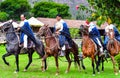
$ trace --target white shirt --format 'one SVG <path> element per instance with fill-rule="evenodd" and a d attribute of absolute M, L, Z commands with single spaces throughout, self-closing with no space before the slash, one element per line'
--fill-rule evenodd
<path fill-rule="evenodd" d="M 90 26 L 88 30 L 90 31 L 88 32 L 92 31 L 93 28 L 97 26 L 92 22 L 88 25 Z"/>
<path fill-rule="evenodd" d="M 55 26 L 56 30 L 61 31 L 63 30 L 63 25 L 64 21 L 62 19 L 56 23 Z"/>
<path fill-rule="evenodd" d="M 24 24 L 24 22 L 28 21 L 25 19 L 25 20 L 20 22 L 19 26 L 22 27 Z"/>

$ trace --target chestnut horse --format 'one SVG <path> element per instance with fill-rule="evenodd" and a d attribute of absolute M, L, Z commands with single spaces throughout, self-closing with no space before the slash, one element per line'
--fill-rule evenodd
<path fill-rule="evenodd" d="M 46 53 L 44 57 L 43 56 L 44 59 L 43 60 L 47 58 L 49 56 L 54 56 L 56 64 L 56 70 L 57 68 L 56 75 L 60 74 L 59 73 L 59 69 L 58 58 L 60 49 L 59 46 L 59 42 L 56 36 L 53 34 L 52 33 L 50 29 L 47 25 L 42 26 L 39 30 L 38 35 L 39 36 L 44 36 L 45 37 L 45 41 L 46 45 L 45 50 Z M 68 62 L 68 66 L 66 72 L 66 73 L 69 72 L 72 60 L 71 62 L 71 60 L 69 56 L 69 55 L 71 51 L 74 56 L 74 60 L 76 64 L 76 61 L 80 70 L 80 65 L 78 55 L 78 46 L 74 43 L 76 42 L 72 41 L 72 48 L 68 50 L 67 48 L 65 51 L 65 56 Z"/>
<path fill-rule="evenodd" d="M 115 75 L 118 75 L 118 70 L 116 68 L 116 62 L 114 58 L 115 56 L 119 54 L 120 48 L 120 43 L 116 40 L 114 34 L 115 36 L 114 31 L 113 29 L 109 29 L 108 36 L 109 36 L 109 40 L 107 45 L 107 49 L 109 53 L 112 60 L 113 66 L 114 71 Z M 119 66 L 119 73 L 120 71 L 120 64 Z"/>
<path fill-rule="evenodd" d="M 80 31 L 82 34 L 82 53 L 83 51 L 82 56 L 83 59 L 87 57 L 90 57 L 92 61 L 93 75 L 94 77 L 95 75 L 95 65 L 96 63 L 96 67 L 98 74 L 99 72 L 99 68 L 98 68 L 100 64 L 101 59 L 102 61 L 102 70 L 104 70 L 103 63 L 103 59 L 98 56 L 98 60 L 97 61 L 96 57 L 98 54 L 97 50 L 97 46 L 96 45 L 93 41 L 89 36 L 88 27 L 87 27 L 83 25 L 80 26 Z"/>

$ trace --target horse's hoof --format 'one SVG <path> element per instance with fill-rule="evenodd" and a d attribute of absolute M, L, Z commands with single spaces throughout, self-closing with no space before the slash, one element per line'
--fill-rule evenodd
<path fill-rule="evenodd" d="M 91 75 L 94 76 L 95 76 L 95 74 Z"/>
<path fill-rule="evenodd" d="M 120 74 L 120 69 L 119 72 Z"/>
<path fill-rule="evenodd" d="M 28 70 L 26 69 L 22 70 L 25 72 Z"/>
<path fill-rule="evenodd" d="M 57 73 L 54 75 L 58 76 L 60 74 Z"/>
<path fill-rule="evenodd" d="M 100 74 L 100 72 L 97 73 Z"/>
<path fill-rule="evenodd" d="M 42 72 L 45 72 L 45 70 L 42 70 Z"/>
<path fill-rule="evenodd" d="M 66 69 L 65 73 L 67 74 L 68 72 Z"/>
<path fill-rule="evenodd" d="M 8 63 L 5 64 L 8 66 L 10 66 L 10 64 Z"/>
<path fill-rule="evenodd" d="M 115 75 L 118 75 L 118 73 L 115 73 Z"/>
<path fill-rule="evenodd" d="M 19 72 L 17 71 L 14 72 L 15 74 Z"/>

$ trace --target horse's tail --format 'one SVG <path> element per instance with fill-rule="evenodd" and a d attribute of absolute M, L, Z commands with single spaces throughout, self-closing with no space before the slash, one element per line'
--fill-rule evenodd
<path fill-rule="evenodd" d="M 43 42 L 37 39 L 36 40 L 37 44 L 40 44 L 36 46 L 35 47 L 35 48 L 38 54 L 42 57 L 45 55 L 44 46 Z"/>
<path fill-rule="evenodd" d="M 78 62 L 79 64 L 79 55 L 78 57 L 79 53 L 78 49 L 79 49 L 77 44 L 72 40 L 71 41 L 73 50 L 75 51 L 73 52 L 74 58 L 74 62 L 76 66 Z"/>

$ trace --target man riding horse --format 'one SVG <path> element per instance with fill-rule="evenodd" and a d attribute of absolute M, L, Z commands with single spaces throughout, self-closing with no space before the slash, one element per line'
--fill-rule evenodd
<path fill-rule="evenodd" d="M 23 48 L 21 49 L 22 53 L 26 52 L 27 50 L 28 43 L 28 39 L 31 39 L 29 40 L 34 41 L 32 42 L 36 45 L 38 45 L 35 38 L 32 30 L 27 20 L 26 19 L 25 15 L 23 14 L 22 13 L 20 17 L 21 19 L 20 27 L 18 27 L 18 31 L 19 29 L 21 31 L 20 38 L 20 45 L 24 44 L 23 45 Z"/>
<path fill-rule="evenodd" d="M 107 26 L 106 25 L 105 32 L 105 36 L 104 45 L 104 49 L 107 50 L 106 46 L 108 42 L 109 38 L 108 35 L 109 29 L 113 29 L 115 34 L 115 39 L 120 42 L 120 35 L 118 29 L 114 26 L 116 25 L 111 24 Z"/>
<path fill-rule="evenodd" d="M 63 52 L 66 48 L 66 46 L 69 50 L 70 49 L 72 44 L 71 43 L 71 38 L 68 26 L 64 20 L 63 20 L 61 15 L 59 14 L 57 14 L 56 17 L 57 22 L 54 27 L 54 34 L 55 32 L 58 36 L 60 47 L 62 51 L 61 52 L 62 55 L 60 56 L 64 56 L 64 52 Z"/>
<path fill-rule="evenodd" d="M 99 56 L 101 56 L 99 57 L 104 56 L 102 43 L 100 42 L 102 42 L 99 31 L 98 30 L 96 26 L 93 22 L 89 22 L 87 20 L 85 24 L 87 24 L 85 25 L 89 27 L 88 30 L 89 30 L 89 34 L 90 38 L 94 41 L 100 51 Z"/>

